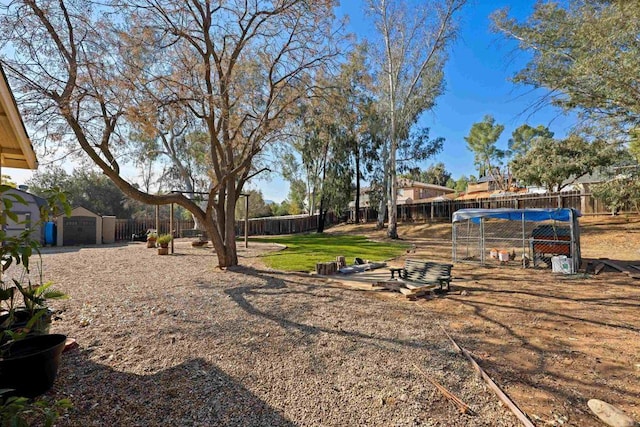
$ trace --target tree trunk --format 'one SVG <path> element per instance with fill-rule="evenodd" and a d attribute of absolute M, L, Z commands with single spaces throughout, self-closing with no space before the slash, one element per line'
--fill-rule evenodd
<path fill-rule="evenodd" d="M 326 215 L 327 211 L 323 209 L 323 202 L 321 198 L 319 213 L 318 214 L 317 229 L 317 233 L 323 233 L 325 227 L 326 219 Z"/>
<path fill-rule="evenodd" d="M 390 192 L 389 197 L 389 221 L 387 234 L 389 238 L 398 239 L 397 226 L 397 187 L 396 164 L 396 148 L 394 142 L 392 142 L 392 146 L 390 152 L 389 183 Z"/>
<path fill-rule="evenodd" d="M 236 241 L 235 218 L 235 207 L 238 197 L 236 193 L 235 183 L 235 179 L 228 179 L 227 184 L 226 210 L 225 221 L 224 240 L 226 249 L 225 254 L 225 267 L 236 266 L 238 263 Z"/>
<path fill-rule="evenodd" d="M 380 230 L 384 228 L 384 221 L 386 216 L 387 202 L 386 198 L 382 198 L 379 203 L 378 214 L 376 225 L 376 230 Z"/>
<path fill-rule="evenodd" d="M 356 188 L 355 203 L 355 216 L 354 221 L 356 224 L 360 223 L 359 210 L 360 212 L 360 158 L 359 147 L 356 146 L 355 153 L 354 151 L 355 157 Z"/>

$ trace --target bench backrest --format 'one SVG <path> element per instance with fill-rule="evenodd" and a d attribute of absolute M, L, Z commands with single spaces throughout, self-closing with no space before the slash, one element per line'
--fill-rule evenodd
<path fill-rule="evenodd" d="M 452 265 L 428 261 L 406 259 L 404 268 L 405 272 L 404 278 L 411 281 L 420 282 L 433 282 L 442 279 L 450 278 Z"/>

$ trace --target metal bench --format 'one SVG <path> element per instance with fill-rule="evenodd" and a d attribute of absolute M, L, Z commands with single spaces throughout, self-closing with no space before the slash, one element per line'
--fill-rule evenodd
<path fill-rule="evenodd" d="M 182 238 L 192 238 L 196 237 L 201 239 L 202 240 L 207 240 L 207 235 L 205 231 L 197 229 L 182 229 L 180 233 Z"/>
<path fill-rule="evenodd" d="M 423 288 L 427 286 L 437 286 L 442 290 L 449 290 L 451 278 L 451 270 L 454 265 L 450 264 L 411 259 L 406 259 L 403 269 L 395 268 L 390 269 L 392 279 L 395 277 L 394 273 L 397 272 L 399 276 L 398 280 L 402 282 L 406 288 L 411 289 Z"/>

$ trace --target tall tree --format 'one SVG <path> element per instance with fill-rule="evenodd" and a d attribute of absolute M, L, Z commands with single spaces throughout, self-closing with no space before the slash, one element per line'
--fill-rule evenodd
<path fill-rule="evenodd" d="M 508 157 L 515 158 L 525 155 L 532 146 L 533 142 L 536 138 L 553 138 L 554 134 L 547 127 L 540 125 L 534 128 L 527 124 L 523 124 L 512 132 L 512 138 L 509 139 L 508 146 Z"/>
<path fill-rule="evenodd" d="M 278 140 L 278 135 L 290 118 L 299 99 L 307 95 L 309 78 L 337 55 L 337 44 L 332 42 L 333 31 L 332 0 L 223 1 L 195 0 L 138 1 L 102 3 L 94 9 L 91 2 L 63 0 L 40 3 L 30 0 L 17 0 L 2 6 L 0 41 L 9 48 L 4 51 L 3 66 L 17 83 L 26 117 L 39 133 L 79 147 L 126 195 L 148 204 L 180 204 L 200 220 L 211 237 L 220 267 L 234 266 L 238 262 L 235 240 L 235 205 L 246 181 L 256 174 L 255 159 L 270 144 Z M 169 105 L 175 106 L 198 122 L 207 136 L 205 156 L 208 170 L 207 204 L 204 208 L 180 193 L 150 194 L 139 189 L 120 172 L 134 143 L 127 138 L 128 131 L 139 124 L 140 111 L 152 112 Z"/>
<path fill-rule="evenodd" d="M 333 97 L 333 105 L 336 110 L 336 116 L 341 134 L 341 140 L 351 159 L 351 167 L 355 182 L 355 221 L 359 222 L 361 182 L 372 161 L 375 157 L 379 145 L 373 140 L 369 138 L 368 128 L 375 104 L 371 94 L 372 77 L 368 69 L 367 59 L 368 45 L 364 43 L 355 47 L 349 54 L 346 61 L 342 65 L 339 73 L 336 77 L 336 90 Z M 337 193 L 333 200 L 337 202 L 339 198 Z M 348 174 L 343 173 L 342 178 L 348 178 Z M 346 190 L 346 186 L 342 185 L 340 191 Z M 343 204 L 341 200 L 338 204 Z"/>
<path fill-rule="evenodd" d="M 640 32 L 640 1 L 594 1 L 570 0 L 566 2 L 542 1 L 536 3 L 532 15 L 523 23 L 510 17 L 508 9 L 498 10 L 492 17 L 495 29 L 509 38 L 517 40 L 521 49 L 531 53 L 531 61 L 513 77 L 514 82 L 548 90 L 543 99 L 549 99 L 554 104 L 567 110 L 578 109 L 591 118 L 597 118 L 618 124 L 618 129 L 623 131 L 629 127 L 640 125 L 640 92 L 638 88 L 638 77 L 640 73 L 640 44 L 637 39 Z"/>
<path fill-rule="evenodd" d="M 491 177 L 501 190 L 506 191 L 510 188 L 511 182 L 511 174 L 504 170 L 504 162 L 507 155 L 507 151 L 498 148 L 496 144 L 504 129 L 504 125 L 496 123 L 492 116 L 488 115 L 480 122 L 474 123 L 465 139 L 468 149 L 474 153 L 474 162 L 477 168 L 480 177 L 486 176 Z"/>
<path fill-rule="evenodd" d="M 435 105 L 435 99 L 443 92 L 443 69 L 446 58 L 446 45 L 455 37 L 454 15 L 464 4 L 465 0 L 432 0 L 415 2 L 410 6 L 404 2 L 389 0 L 367 0 L 368 11 L 373 18 L 382 51 L 374 53 L 381 61 L 378 67 L 378 85 L 382 105 L 381 112 L 386 115 L 390 127 L 388 155 L 389 216 L 388 237 L 397 238 L 397 151 L 401 142 L 409 137 L 411 127 L 415 124 L 421 114 Z"/>
<path fill-rule="evenodd" d="M 521 182 L 527 185 L 537 185 L 546 187 L 548 191 L 560 191 L 582 176 L 611 165 L 620 158 L 619 150 L 604 140 L 597 140 L 590 142 L 577 135 L 571 135 L 563 140 L 559 140 L 547 137 L 541 137 L 534 140 L 530 149 L 526 154 L 513 160 L 512 165 L 513 172 Z"/>

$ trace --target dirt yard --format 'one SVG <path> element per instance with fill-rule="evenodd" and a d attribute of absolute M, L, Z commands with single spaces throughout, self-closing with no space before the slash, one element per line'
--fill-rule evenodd
<path fill-rule="evenodd" d="M 545 270 L 514 268 L 483 268 L 474 264 L 457 263 L 454 268 L 454 286 L 456 291 L 446 296 L 405 303 L 430 312 L 443 323 L 460 344 L 476 355 L 480 364 L 507 392 L 512 399 L 539 425 L 603 426 L 593 415 L 585 403 L 592 398 L 597 398 L 618 406 L 635 419 L 640 421 L 640 281 L 608 267 L 597 275 L 566 276 Z M 581 247 L 584 259 L 608 258 L 622 265 L 640 265 L 640 219 L 634 218 L 591 217 L 581 219 Z M 401 227 L 401 237 L 415 244 L 416 248 L 408 257 L 450 261 L 450 224 L 422 224 Z M 383 240 L 383 235 L 369 227 L 369 236 Z M 401 265 L 403 260 L 394 260 L 391 265 Z M 399 295 L 384 295 L 401 300 Z"/>
<path fill-rule="evenodd" d="M 487 268 L 461 263 L 454 265 L 453 293 L 409 302 L 399 294 L 297 274 L 268 271 L 258 256 L 277 247 L 252 243 L 250 250 L 240 249 L 242 267 L 225 272 L 215 269 L 216 259 L 210 250 L 191 248 L 188 241 L 177 241 L 177 254 L 161 257 L 141 242 L 101 247 L 44 249 L 44 280 L 52 280 L 72 298 L 54 305 L 61 312 L 52 329 L 76 338 L 80 348 L 64 354 L 56 385 L 46 398 L 70 397 L 75 408 L 58 423 L 64 426 L 165 426 L 347 426 L 515 426 L 520 424 L 475 374 L 467 360 L 456 352 L 436 323 L 442 324 L 529 416 L 536 425 L 602 426 L 585 405 L 588 399 L 597 398 L 612 403 L 640 421 L 640 281 L 607 269 L 596 276 L 563 276 L 540 270 L 509 268 Z M 582 220 L 582 253 L 587 258 L 603 257 L 640 264 L 640 220 L 602 218 Z M 415 245 L 415 251 L 406 256 L 446 261 L 452 256 L 449 224 L 401 226 L 401 237 Z M 463 415 L 427 381 L 425 374 L 444 385 L 472 408 L 474 415 Z M 371 225 L 334 227 L 330 232 L 357 232 L 384 239 Z M 404 257 L 391 262 L 401 266 Z"/>

